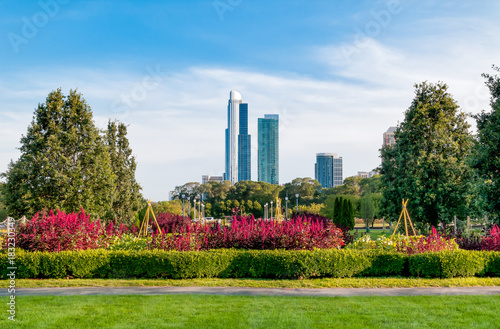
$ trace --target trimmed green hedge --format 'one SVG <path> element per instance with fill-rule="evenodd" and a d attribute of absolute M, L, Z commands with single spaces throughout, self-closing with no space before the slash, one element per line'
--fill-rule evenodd
<path fill-rule="evenodd" d="M 500 276 L 500 252 L 460 251 L 432 252 L 409 256 L 402 253 L 367 250 L 325 250 L 303 251 L 271 250 L 241 250 L 227 249 L 222 250 L 181 252 L 156 250 L 132 251 L 91 250 L 79 251 L 65 251 L 57 253 L 41 252 L 26 252 L 19 249 L 16 253 L 17 278 L 170 278 L 179 279 L 208 277 L 229 278 L 300 278 L 323 277 L 386 276 L 443 277 L 478 276 Z M 0 253 L 1 278 L 7 278 L 8 257 L 6 253 Z"/>

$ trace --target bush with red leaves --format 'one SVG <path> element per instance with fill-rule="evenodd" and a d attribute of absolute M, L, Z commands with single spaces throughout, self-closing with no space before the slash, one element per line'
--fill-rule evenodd
<path fill-rule="evenodd" d="M 150 249 L 183 250 L 206 250 L 222 248 L 256 249 L 312 250 L 316 248 L 342 248 L 343 242 L 342 231 L 329 221 L 320 221 L 304 216 L 281 222 L 273 221 L 268 221 L 261 219 L 255 220 L 253 216 L 234 216 L 230 227 L 222 226 L 216 223 L 206 225 L 199 223 L 193 223 L 175 234 L 155 234 L 151 242 Z M 165 229 L 164 233 L 169 233 Z"/>
<path fill-rule="evenodd" d="M 490 230 L 489 234 L 490 235 L 485 237 L 482 239 L 481 246 L 482 250 L 493 251 L 500 251 L 500 229 L 498 225 L 494 225 L 492 229 Z"/>
<path fill-rule="evenodd" d="M 95 221 L 91 221 L 89 216 L 82 210 L 78 213 L 67 214 L 59 210 L 55 213 L 51 210 L 47 215 L 44 211 L 41 218 L 38 213 L 29 221 L 17 228 L 16 237 L 16 243 L 19 248 L 30 251 L 45 251 L 56 252 L 66 250 L 79 250 L 103 248 L 107 247 L 111 238 L 115 236 L 120 236 L 126 232 L 126 227 L 122 224 L 117 227 L 111 222 L 106 225 L 99 220 Z"/>

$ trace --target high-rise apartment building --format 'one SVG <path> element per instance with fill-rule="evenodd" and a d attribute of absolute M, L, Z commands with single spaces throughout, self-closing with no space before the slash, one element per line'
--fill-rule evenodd
<path fill-rule="evenodd" d="M 203 185 L 211 181 L 215 181 L 221 183 L 223 182 L 223 176 L 217 176 L 203 175 L 202 178 L 202 185 Z"/>
<path fill-rule="evenodd" d="M 238 141 L 238 181 L 251 180 L 251 137 L 248 133 L 248 104 L 242 103 L 240 106 L 239 112 L 240 119 Z"/>
<path fill-rule="evenodd" d="M 397 127 L 390 127 L 383 135 L 383 145 L 384 147 L 389 146 L 391 146 L 395 145 L 395 140 L 394 133 Z"/>
<path fill-rule="evenodd" d="M 315 179 L 320 183 L 323 188 L 329 188 L 341 185 L 343 184 L 342 161 L 342 157 L 338 157 L 337 153 L 316 153 L 315 175 Z"/>
<path fill-rule="evenodd" d="M 273 184 L 279 184 L 279 114 L 267 114 L 262 118 L 258 118 L 258 180 L 261 181 Z"/>
<path fill-rule="evenodd" d="M 243 103 L 241 94 L 236 91 L 231 91 L 228 103 L 228 127 L 225 132 L 225 170 L 224 179 L 235 183 L 242 180 L 251 180 L 251 154 L 250 135 L 248 135 L 248 103 Z"/>

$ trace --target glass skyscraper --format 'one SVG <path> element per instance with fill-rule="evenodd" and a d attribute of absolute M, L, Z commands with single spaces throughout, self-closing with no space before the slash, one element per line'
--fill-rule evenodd
<path fill-rule="evenodd" d="M 315 175 L 315 179 L 320 183 L 323 188 L 329 188 L 341 185 L 343 184 L 342 161 L 342 157 L 338 157 L 337 153 L 316 153 Z"/>
<path fill-rule="evenodd" d="M 273 184 L 279 184 L 279 115 L 275 114 L 267 114 L 262 118 L 258 118 L 258 180 L 261 181 Z"/>
<path fill-rule="evenodd" d="M 251 180 L 251 146 L 250 141 L 251 137 L 248 133 L 248 104 L 242 102 L 242 98 L 240 93 L 236 91 L 231 91 L 228 103 L 228 127 L 225 132 L 225 170 L 224 179 L 235 183 L 239 181 L 247 180 Z"/>
<path fill-rule="evenodd" d="M 238 181 L 251 180 L 251 137 L 248 133 L 248 104 L 242 103 L 239 107 L 239 124 L 238 147 Z"/>

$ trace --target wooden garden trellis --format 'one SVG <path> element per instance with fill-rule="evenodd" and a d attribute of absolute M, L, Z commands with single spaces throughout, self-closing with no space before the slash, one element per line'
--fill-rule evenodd
<path fill-rule="evenodd" d="M 161 235 L 162 233 L 158 223 L 151 205 L 151 199 L 149 199 L 148 204 L 148 205 L 145 216 L 140 228 L 139 235 L 140 236 L 144 236 L 145 238 L 148 234 L 149 230 L 149 225 L 150 213 L 153 217 L 155 222 L 158 229 L 159 234 Z"/>
<path fill-rule="evenodd" d="M 402 206 L 403 208 L 398 221 L 396 225 L 395 229 L 392 235 L 393 237 L 396 232 L 402 218 L 404 219 L 405 231 L 406 236 L 409 236 L 408 231 L 408 227 L 410 227 L 413 233 L 413 235 L 416 235 L 416 232 L 411 221 L 407 208 L 408 199 L 406 199 L 406 202 L 403 198 L 402 201 Z"/>

